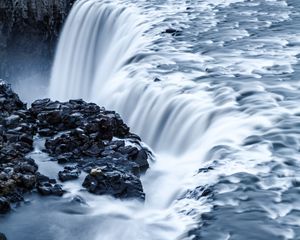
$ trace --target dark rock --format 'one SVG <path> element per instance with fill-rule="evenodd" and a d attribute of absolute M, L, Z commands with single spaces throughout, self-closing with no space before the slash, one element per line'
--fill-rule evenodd
<path fill-rule="evenodd" d="M 27 143 L 28 145 L 32 146 L 33 142 L 33 137 L 27 134 L 22 134 L 19 138 L 20 141 L 23 142 Z"/>
<path fill-rule="evenodd" d="M 200 168 L 198 171 L 198 173 L 205 173 L 210 171 L 214 169 L 214 168 L 210 166 L 205 168 Z"/>
<path fill-rule="evenodd" d="M 130 157 L 135 157 L 138 153 L 138 149 L 136 147 L 128 146 L 123 146 L 125 147 L 120 147 L 118 150 L 120 153 L 128 155 Z"/>
<path fill-rule="evenodd" d="M 180 35 L 182 31 L 171 28 L 169 28 L 165 30 L 165 33 L 170 34 L 174 35 L 172 36 Z"/>
<path fill-rule="evenodd" d="M 25 175 L 25 174 L 21 176 L 22 185 L 20 185 L 28 189 L 33 189 L 33 187 L 34 187 L 36 183 L 36 179 L 35 175 Z"/>
<path fill-rule="evenodd" d="M 42 195 L 52 195 L 61 196 L 65 193 L 64 192 L 59 184 L 55 184 L 48 182 L 41 182 L 37 187 L 38 192 Z"/>
<path fill-rule="evenodd" d="M 64 181 L 73 180 L 78 178 L 81 172 L 77 167 L 71 166 L 67 166 L 63 168 L 65 169 L 64 170 L 59 172 L 58 175 L 60 180 L 64 182 Z"/>
<path fill-rule="evenodd" d="M 42 184 L 43 183 L 51 181 L 50 180 L 50 178 L 38 172 L 36 175 L 36 180 L 38 184 Z"/>
<path fill-rule="evenodd" d="M 95 143 L 87 149 L 82 152 L 87 156 L 95 157 L 100 156 L 102 151 L 103 151 L 103 148 L 97 144 Z"/>
<path fill-rule="evenodd" d="M 57 162 L 60 164 L 65 164 L 71 162 L 72 162 L 72 154 L 64 154 L 62 155 L 61 155 L 57 157 Z"/>
<path fill-rule="evenodd" d="M 45 129 L 39 129 L 38 132 L 40 136 L 45 137 L 54 136 L 52 135 L 56 134 L 56 131 L 52 131 L 54 130 L 47 128 L 43 128 Z"/>
<path fill-rule="evenodd" d="M 26 107 L 27 106 L 23 103 L 22 103 L 17 94 L 13 92 L 9 85 L 7 84 L 2 80 L 0 80 L 0 115 L 4 115 L 11 114 L 13 111 L 18 110 L 25 109 Z M 2 3 L 1 1 L 0 5 Z M 1 13 L 0 15 L 1 17 Z"/>
<path fill-rule="evenodd" d="M 18 97 L 5 82 L 0 81 L 0 200 L 0 210 L 2 214 L 10 210 L 10 203 L 17 203 L 24 200 L 24 194 L 35 190 L 42 195 L 51 195 L 60 196 L 64 194 L 62 186 L 52 179 L 39 173 L 37 164 L 30 158 L 26 157 L 33 149 L 34 136 L 46 137 L 44 151 L 60 164 L 72 163 L 72 166 L 65 166 L 63 171 L 58 172 L 58 177 L 62 182 L 78 178 L 82 170 L 88 173 L 83 184 L 91 193 L 111 195 L 120 198 L 135 198 L 144 199 L 145 195 L 139 178 L 141 173 L 145 172 L 149 166 L 148 161 L 151 156 L 150 152 L 142 146 L 140 138 L 131 132 L 129 128 L 116 112 L 106 110 L 93 103 L 88 103 L 80 99 L 61 102 L 44 99 L 33 102 L 30 109 L 26 109 L 26 105 L 21 102 Z"/>
<path fill-rule="evenodd" d="M 0 197 L 0 214 L 3 214 L 9 212 L 11 208 L 10 209 L 10 205 L 7 199 L 3 197 Z"/>
<path fill-rule="evenodd" d="M 51 101 L 49 98 L 44 98 L 46 99 L 40 99 L 33 102 L 32 105 L 33 108 L 38 108 L 40 106 L 44 106 Z"/>
<path fill-rule="evenodd" d="M 138 198 L 143 200 L 145 197 L 143 190 L 142 185 L 139 179 L 134 175 L 120 171 L 111 167 L 98 167 L 100 168 L 95 168 L 91 170 L 89 175 L 84 179 L 83 186 L 90 192 L 99 195 L 104 195 L 102 194 L 111 195 L 120 198 Z"/>
<path fill-rule="evenodd" d="M 135 158 L 134 161 L 135 162 L 139 165 L 141 172 L 145 172 L 149 167 L 148 158 L 149 158 L 146 150 L 144 149 L 142 149 L 138 151 L 138 153 Z"/>
<path fill-rule="evenodd" d="M 17 126 L 20 120 L 20 117 L 16 115 L 10 115 L 9 117 L 5 118 L 5 125 L 10 128 L 15 127 Z"/>

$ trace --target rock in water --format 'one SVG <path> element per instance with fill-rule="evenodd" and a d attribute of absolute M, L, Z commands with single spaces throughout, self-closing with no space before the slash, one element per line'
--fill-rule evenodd
<path fill-rule="evenodd" d="M 7 213 L 11 208 L 11 204 L 22 201 L 25 193 L 35 190 L 42 195 L 51 195 L 60 196 L 64 194 L 63 186 L 54 179 L 49 178 L 39 173 L 37 165 L 33 159 L 26 157 L 33 149 L 33 140 L 35 136 L 46 138 L 45 147 L 50 156 L 60 164 L 70 164 L 57 174 L 61 182 L 77 179 L 82 171 L 88 173 L 82 185 L 90 192 L 99 195 L 105 194 L 120 198 L 136 198 L 144 200 L 145 196 L 140 179 L 140 174 L 145 172 L 149 168 L 148 160 L 151 156 L 150 151 L 143 146 L 138 136 L 131 133 L 129 128 L 116 112 L 106 110 L 93 103 L 88 103 L 80 99 L 66 102 L 51 101 L 50 99 L 43 99 L 35 101 L 29 110 L 26 106 L 5 82 L 0 80 L 0 186 L 0 213 Z"/>
<path fill-rule="evenodd" d="M 0 197 L 0 214 L 2 214 L 6 213 L 10 211 L 10 205 L 7 199 L 3 197 Z"/>
<path fill-rule="evenodd" d="M 67 167 L 59 173 L 59 178 L 62 182 L 78 178 L 81 169 L 89 174 L 91 170 L 99 167 L 105 169 L 103 178 L 97 177 L 90 174 L 86 178 L 83 185 L 91 192 L 97 194 L 107 194 L 122 198 L 128 198 L 137 197 L 144 200 L 144 195 L 141 183 L 138 176 L 149 168 L 148 159 L 151 153 L 141 145 L 137 137 L 129 131 L 129 127 L 125 124 L 118 114 L 113 111 L 108 111 L 100 107 L 93 103 L 87 103 L 80 99 L 67 102 L 54 102 L 48 99 L 34 101 L 30 110 L 33 117 L 37 119 L 37 132 L 42 136 L 48 136 L 45 146 L 49 154 L 60 163 L 73 163 L 78 165 L 75 168 Z M 125 139 L 130 142 L 133 144 L 126 144 Z M 61 136 L 56 134 L 62 132 Z"/>
<path fill-rule="evenodd" d="M 77 167 L 71 166 L 67 166 L 63 168 L 65 169 L 64 170 L 59 172 L 58 174 L 59 178 L 62 182 L 70 180 L 73 180 L 78 178 L 81 172 Z"/>
<path fill-rule="evenodd" d="M 92 169 L 89 174 L 85 179 L 82 185 L 87 188 L 89 192 L 94 193 L 100 195 L 104 194 L 108 194 L 120 198 L 138 198 L 144 200 L 145 196 L 143 190 L 142 185 L 138 177 L 132 174 L 124 172 L 108 164 L 108 165 L 104 167 L 100 167 Z"/>

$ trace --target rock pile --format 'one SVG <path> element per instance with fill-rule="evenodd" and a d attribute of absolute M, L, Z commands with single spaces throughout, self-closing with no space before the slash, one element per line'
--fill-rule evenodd
<path fill-rule="evenodd" d="M 67 102 L 61 102 L 44 99 L 35 101 L 28 110 L 25 105 L 6 83 L 0 80 L 0 192 L 0 213 L 5 213 L 9 211 L 12 203 L 22 201 L 25 192 L 36 191 L 43 195 L 55 195 L 60 196 L 64 193 L 62 184 L 58 183 L 56 179 L 52 179 L 39 173 L 37 164 L 28 155 L 33 149 L 34 138 L 45 138 L 45 150 L 53 160 L 60 164 L 64 164 L 64 169 L 58 173 L 58 179 L 62 182 L 77 179 L 83 170 L 87 174 L 82 185 L 90 192 L 96 194 L 108 194 L 120 198 L 135 198 L 144 199 L 143 189 L 139 178 L 140 174 L 145 172 L 149 166 L 148 160 L 152 153 L 142 146 L 140 138 L 136 135 L 131 133 L 128 127 L 116 112 L 106 110 L 93 103 L 87 103 L 82 100 L 71 100 Z"/>

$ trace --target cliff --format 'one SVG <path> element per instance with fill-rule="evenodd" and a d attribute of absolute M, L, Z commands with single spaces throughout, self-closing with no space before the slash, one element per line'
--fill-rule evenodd
<path fill-rule="evenodd" d="M 22 74 L 29 76 L 36 74 L 48 75 L 53 57 L 59 33 L 62 27 L 64 21 L 75 0 L 0 0 L 0 79 L 3 78 L 11 80 Z"/>

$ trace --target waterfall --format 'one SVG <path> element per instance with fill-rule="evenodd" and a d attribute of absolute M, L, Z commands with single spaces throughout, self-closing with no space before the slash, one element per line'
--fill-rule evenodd
<path fill-rule="evenodd" d="M 145 229 L 147 237 L 139 238 L 139 234 L 144 235 L 143 231 L 131 232 L 123 239 L 175 239 L 187 229 L 189 224 L 194 222 L 190 216 L 183 216 L 189 218 L 182 221 L 182 216 L 177 215 L 177 205 L 183 204 L 179 211 L 183 212 L 182 207 L 194 212 L 196 208 L 203 212 L 201 202 L 196 202 L 191 199 L 177 201 L 179 197 L 189 189 L 193 189 L 199 185 L 199 180 L 195 180 L 195 171 L 201 167 L 213 162 L 214 158 L 223 157 L 223 149 L 238 149 L 238 145 L 249 135 L 258 122 L 264 122 L 263 116 L 251 116 L 239 110 L 236 101 L 237 93 L 232 88 L 225 86 L 214 89 L 207 83 L 195 82 L 188 78 L 189 74 L 175 74 L 175 70 L 169 74 L 156 74 L 155 71 L 161 63 L 169 67 L 178 59 L 187 59 L 191 65 L 201 60 L 201 56 L 188 54 L 176 55 L 175 49 L 168 49 L 171 53 L 164 55 L 163 51 L 156 51 L 152 47 L 156 38 L 163 49 L 166 45 L 160 37 L 163 30 L 158 28 L 155 35 L 149 35 L 148 29 L 155 29 L 156 25 L 150 23 L 129 6 L 97 0 L 80 0 L 75 4 L 63 29 L 57 50 L 50 85 L 50 97 L 55 99 L 64 100 L 71 98 L 83 98 L 119 112 L 135 133 L 139 134 L 142 138 L 157 153 L 157 160 L 142 179 L 143 185 L 147 196 L 145 206 L 138 209 L 130 207 L 126 209 L 129 225 L 140 223 L 140 219 L 128 217 L 134 213 L 143 219 L 141 224 Z M 101 239 L 116 239 L 117 234 L 112 227 L 102 232 Z M 162 231 L 157 231 L 157 237 L 151 236 L 156 220 L 160 218 Z M 206 182 L 215 181 L 220 173 L 217 173 L 206 179 L 201 179 L 202 183 Z M 229 163 L 227 173 L 239 171 L 239 167 L 231 167 Z M 113 204 L 118 210 L 121 205 L 117 203 Z M 164 80 L 155 80 L 156 75 Z M 150 215 L 148 220 L 143 218 Z M 117 218 L 116 224 L 121 219 Z M 225 143 L 227 147 L 221 147 Z M 167 45 L 171 43 L 166 40 Z"/>
<path fill-rule="evenodd" d="M 187 87 L 172 83 L 155 82 L 145 74 L 136 74 L 138 66 L 145 55 L 142 48 L 148 43 L 144 35 L 145 28 L 140 17 L 129 8 L 121 7 L 115 4 L 104 3 L 99 0 L 83 0 L 77 2 L 70 13 L 61 35 L 54 63 L 50 85 L 50 96 L 55 99 L 64 100 L 72 98 L 82 98 L 93 101 L 119 112 L 136 133 L 140 134 L 143 140 L 154 149 L 171 153 L 181 154 L 192 148 L 196 147 L 202 136 L 213 120 L 213 116 L 230 113 L 221 109 L 215 109 L 208 92 L 202 90 L 205 86 L 189 82 Z M 134 66 L 130 69 L 130 62 Z"/>
<path fill-rule="evenodd" d="M 243 138 L 249 134 L 249 128 L 258 121 L 253 121 L 246 115 L 238 111 L 234 96 L 228 89 L 224 89 L 218 93 L 207 91 L 208 84 L 190 81 L 183 78 L 177 79 L 176 75 L 170 76 L 168 81 L 154 81 L 153 76 L 146 70 L 149 65 L 155 66 L 156 62 L 163 57 L 160 53 L 149 50 L 152 44 L 146 36 L 148 26 L 142 16 L 131 8 L 113 3 L 104 3 L 99 0 L 83 0 L 77 2 L 70 13 L 61 35 L 55 59 L 50 86 L 50 97 L 62 100 L 72 98 L 83 98 L 119 112 L 135 133 L 139 134 L 146 143 L 158 153 L 158 160 L 144 179 L 148 205 L 158 207 L 166 207 L 174 201 L 177 195 L 188 187 L 194 172 L 204 162 L 208 160 L 209 150 L 226 141 L 233 145 L 241 142 Z M 160 195 L 165 197 L 158 202 L 156 197 Z M 224 93 L 228 94 L 225 98 Z"/>
<path fill-rule="evenodd" d="M 76 2 L 67 20 L 60 38 L 51 76 L 50 87 L 50 96 L 57 99 L 62 100 L 73 98 L 79 98 L 90 99 L 93 92 L 95 91 L 99 93 L 101 89 L 137 50 L 142 38 L 142 30 L 140 20 L 131 14 L 130 10 L 123 7 L 119 7 L 99 0 L 84 0 Z"/>
<path fill-rule="evenodd" d="M 34 200 L 34 204 L 24 204 L 25 213 L 17 210 L 0 226 L 14 236 L 15 232 L 27 239 L 126 240 L 178 240 L 199 239 L 294 239 L 300 235 L 299 227 L 295 222 L 299 217 L 298 201 L 300 158 L 299 144 L 300 100 L 300 63 L 299 1 L 273 0 L 268 1 L 252 0 L 197 0 L 193 1 L 179 0 L 77 0 L 68 17 L 60 37 L 56 52 L 48 94 L 52 99 L 65 100 L 72 98 L 82 98 L 119 113 L 134 133 L 138 134 L 153 151 L 155 160 L 150 161 L 150 167 L 141 179 L 146 198 L 144 203 L 133 200 L 120 200 L 106 195 L 98 196 L 82 191 L 81 180 L 63 183 L 67 192 L 61 200 L 39 198 Z M 48 157 L 39 158 L 47 176 L 51 169 L 47 166 L 54 163 Z M 81 203 L 71 201 L 75 196 Z M 35 152 L 45 154 L 38 147 Z M 32 226 L 38 229 L 32 233 Z"/>

